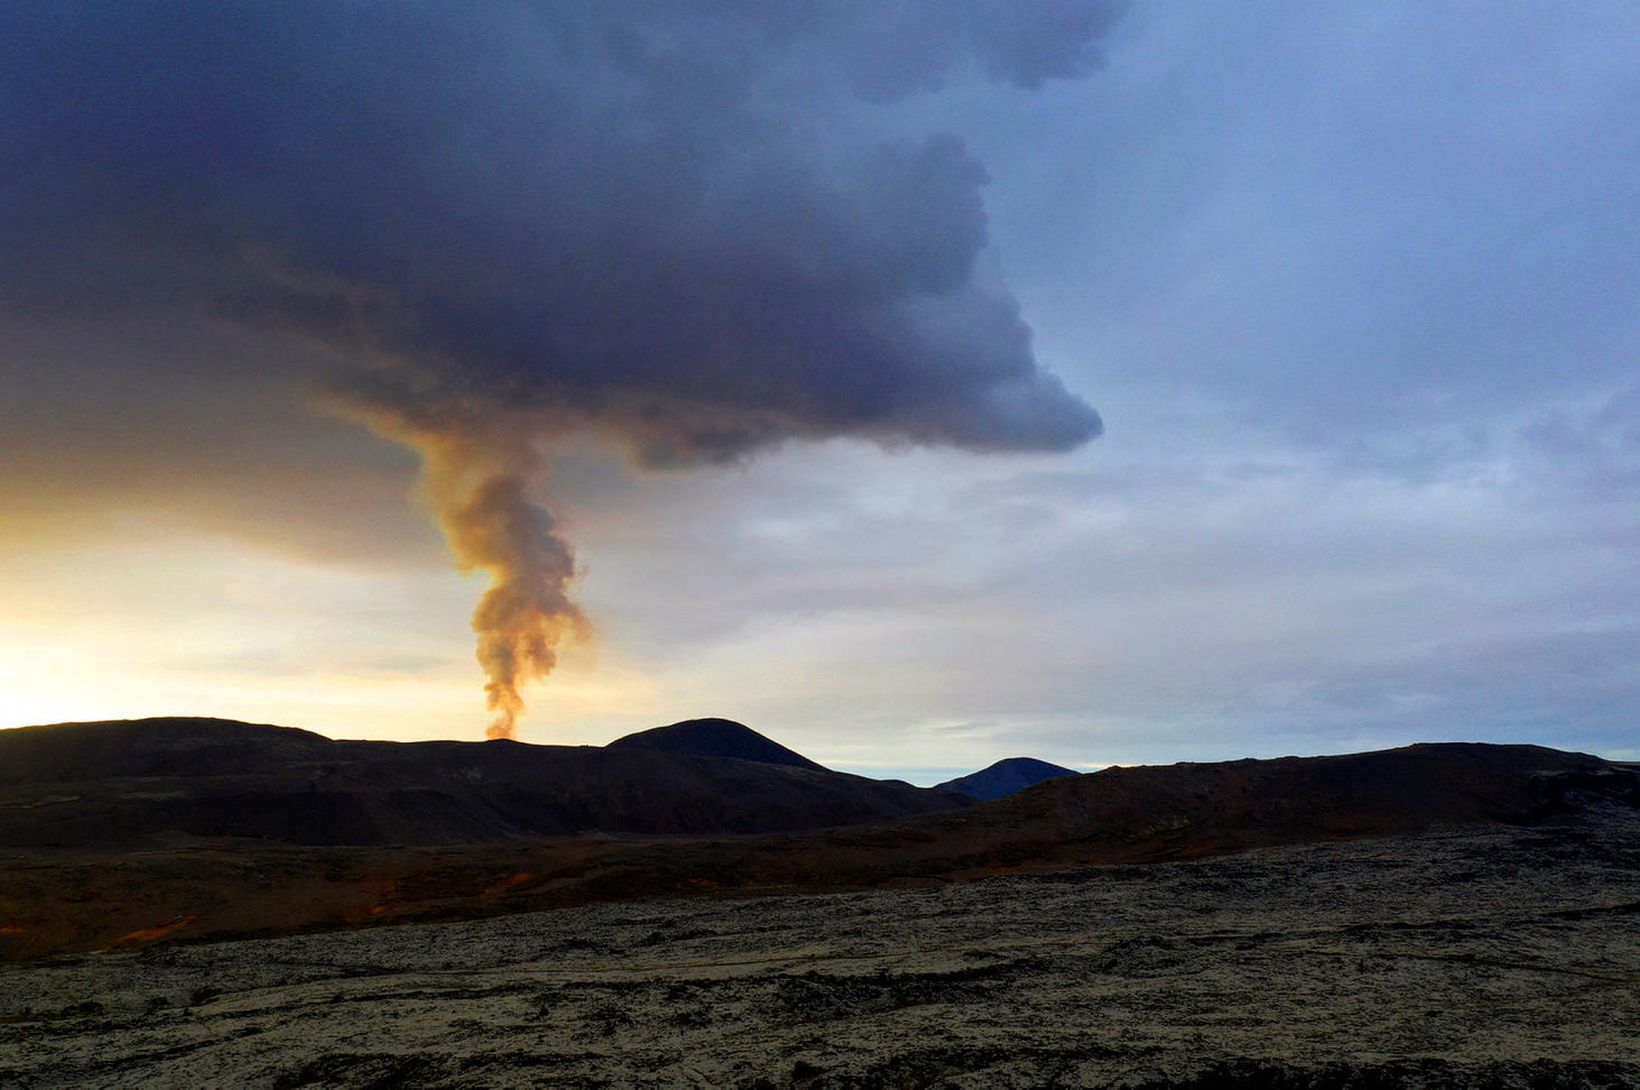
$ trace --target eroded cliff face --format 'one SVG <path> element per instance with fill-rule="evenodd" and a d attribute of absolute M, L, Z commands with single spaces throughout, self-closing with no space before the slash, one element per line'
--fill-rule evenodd
<path fill-rule="evenodd" d="M 539 1086 L 903 1087 L 1346 1088 L 1614 1088 L 1640 1085 L 1640 815 L 1606 803 L 1573 824 L 1435 829 L 1416 836 L 1284 847 L 1207 860 L 1002 877 L 941 888 L 773 898 L 631 902 L 489 919 L 213 944 L 175 945 L 0 968 L 0 1085 Z"/>

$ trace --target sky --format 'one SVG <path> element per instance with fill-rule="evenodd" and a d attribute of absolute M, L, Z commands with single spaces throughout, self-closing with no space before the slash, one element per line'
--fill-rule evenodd
<path fill-rule="evenodd" d="M 476 738 L 509 727 L 525 742 L 590 744 L 689 716 L 727 715 L 833 767 L 928 782 L 1019 754 L 1077 767 L 1348 751 L 1443 739 L 1532 742 L 1640 760 L 1640 8 L 1620 3 L 884 3 L 62 5 L 26 0 L 0 11 L 0 131 L 11 154 L 0 219 L 0 725 L 168 714 L 219 715 L 368 739 Z"/>

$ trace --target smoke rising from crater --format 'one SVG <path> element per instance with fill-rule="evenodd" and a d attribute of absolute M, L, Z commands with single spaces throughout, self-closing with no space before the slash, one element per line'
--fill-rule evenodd
<path fill-rule="evenodd" d="M 486 705 L 495 716 L 485 732 L 489 738 L 514 738 L 517 718 L 524 711 L 523 686 L 546 677 L 555 667 L 562 642 L 586 635 L 591 626 L 568 592 L 576 571 L 572 547 L 557 531 L 550 513 L 529 501 L 528 486 L 542 474 L 539 458 L 518 430 L 478 421 L 476 429 L 447 422 L 433 428 L 410 417 L 378 410 L 364 413 L 364 421 L 376 431 L 419 452 L 423 465 L 419 495 L 442 531 L 459 568 L 488 574 L 490 581 L 471 617 L 477 640 L 477 658 L 486 675 Z M 363 410 L 346 404 L 341 410 L 352 415 Z"/>
<path fill-rule="evenodd" d="M 11 263 L 0 269 L 0 295 L 29 310 L 150 310 L 182 304 L 329 347 L 335 369 L 315 378 L 325 403 L 422 455 L 422 493 L 462 565 L 493 579 L 473 618 L 497 731 L 508 732 L 522 707 L 521 686 L 551 671 L 559 644 L 587 626 L 569 596 L 575 563 L 551 516 L 528 498 L 543 470 L 531 440 L 581 430 L 607 436 L 649 467 L 727 461 L 794 439 L 851 436 L 888 445 L 945 444 L 976 450 L 1067 450 L 1099 434 L 1099 416 L 1036 364 L 1027 325 L 1008 291 L 975 275 L 986 240 L 983 167 L 953 134 L 883 137 L 876 114 L 955 80 L 989 79 L 1022 91 L 1088 71 L 1119 9 L 1100 0 L 1017 2 L 561 4 L 141 3 L 102 6 L 23 1 L 0 10 L 0 39 L 22 45 L 0 70 L 0 124 L 14 162 L 28 165 L 0 203 Z M 235 382 L 240 363 L 221 360 L 220 381 Z"/>

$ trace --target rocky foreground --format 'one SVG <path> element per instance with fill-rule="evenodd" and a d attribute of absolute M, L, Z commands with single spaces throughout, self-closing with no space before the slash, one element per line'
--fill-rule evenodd
<path fill-rule="evenodd" d="M 1640 816 L 1630 807 L 1601 805 L 1575 822 L 1526 828 L 1441 828 L 1418 836 L 1275 848 L 1215 859 L 1001 877 L 937 889 L 742 899 L 631 902 L 491 919 L 98 954 L 0 968 L 0 1086 L 318 1086 L 1161 1087 L 1640 1087 Z"/>

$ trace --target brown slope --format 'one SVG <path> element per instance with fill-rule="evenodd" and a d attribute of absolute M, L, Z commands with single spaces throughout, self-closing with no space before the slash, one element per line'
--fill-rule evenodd
<path fill-rule="evenodd" d="M 996 803 L 867 827 L 730 839 L 556 839 L 426 848 L 312 848 L 250 842 L 188 842 L 149 852 L 0 851 L 0 958 L 18 959 L 119 945 L 348 926 L 399 920 L 478 916 L 636 897 L 858 888 L 951 881 L 1028 868 L 1186 859 L 1261 846 L 1410 832 L 1433 825 L 1604 821 L 1610 807 L 1640 807 L 1640 773 L 1587 756 L 1525 746 L 1431 745 L 1361 755 L 1119 769 L 1046 783 Z"/>
<path fill-rule="evenodd" d="M 527 745 L 514 742 L 339 742 L 301 731 L 212 720 L 151 720 L 22 728 L 0 733 L 0 846 L 89 848 L 163 834 L 256 838 L 310 845 L 462 844 L 595 832 L 648 834 L 744 834 L 877 822 L 956 807 L 963 800 L 941 793 L 839 773 L 734 760 L 691 757 L 643 750 Z"/>
<path fill-rule="evenodd" d="M 1577 809 L 1587 797 L 1612 797 L 1640 805 L 1640 777 L 1596 757 L 1535 746 L 1468 743 L 1429 743 L 1391 750 L 1335 756 L 1110 768 L 1088 775 L 1050 780 L 1012 796 L 953 815 L 936 815 L 900 824 L 911 840 L 938 846 L 928 855 L 943 865 L 965 859 L 987 866 L 1030 861 L 1108 862 L 1190 858 L 1269 845 L 1411 832 L 1438 824 L 1525 823 Z"/>

